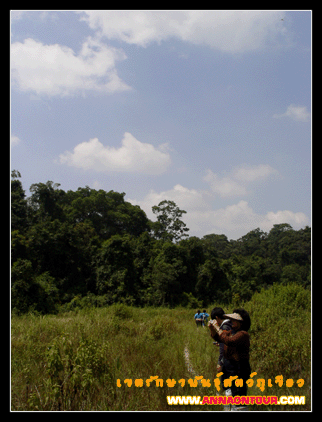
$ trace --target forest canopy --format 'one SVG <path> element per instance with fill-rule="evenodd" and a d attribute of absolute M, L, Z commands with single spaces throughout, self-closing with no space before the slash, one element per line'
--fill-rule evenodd
<path fill-rule="evenodd" d="M 187 212 L 181 209 L 172 201 L 164 200 L 152 208 L 158 221 L 150 221 L 141 208 L 125 201 L 125 193 L 92 189 L 87 186 L 65 192 L 58 184 L 51 181 L 33 184 L 30 188 L 31 196 L 27 198 L 21 182 L 19 171 L 13 169 L 11 184 L 11 304 L 13 312 L 18 314 L 34 311 L 45 314 L 84 306 L 104 306 L 118 302 L 138 306 L 206 306 L 215 302 L 224 303 L 250 299 L 254 293 L 275 283 L 286 284 L 294 282 L 310 289 L 311 281 L 311 227 L 295 230 L 288 224 L 275 224 L 268 234 L 257 227 L 237 240 L 230 240 L 223 234 L 210 234 L 201 238 L 188 236 L 189 229 L 181 218 Z"/>

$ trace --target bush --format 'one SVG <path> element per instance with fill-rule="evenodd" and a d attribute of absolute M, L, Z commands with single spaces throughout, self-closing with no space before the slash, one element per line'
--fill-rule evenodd
<path fill-rule="evenodd" d="M 105 344 L 99 345 L 93 340 L 83 340 L 76 346 L 71 340 L 66 337 L 57 337 L 52 341 L 47 350 L 46 357 L 46 368 L 48 376 L 47 385 L 50 389 L 48 405 L 52 405 L 51 401 L 57 404 L 59 410 L 64 410 L 69 409 L 74 410 L 80 406 L 82 401 L 88 399 L 96 388 L 97 381 L 100 381 L 109 374 L 109 366 L 107 360 L 107 347 Z"/>
<path fill-rule="evenodd" d="M 55 279 L 50 276 L 49 272 L 46 272 L 35 278 L 35 282 L 39 287 L 39 297 L 37 305 L 37 310 L 44 314 L 48 313 L 52 313 L 56 311 L 56 305 L 58 301 L 59 297 L 59 290 L 56 285 Z"/>
<path fill-rule="evenodd" d="M 159 340 L 165 337 L 169 337 L 172 334 L 177 332 L 177 328 L 176 323 L 173 319 L 166 316 L 162 317 L 160 317 L 157 321 L 152 323 L 149 327 L 148 332 L 148 337 L 149 335 L 155 340 Z"/>
<path fill-rule="evenodd" d="M 190 291 L 189 293 L 185 292 L 184 291 L 182 295 L 181 306 L 191 309 L 196 309 L 202 307 L 202 301 L 201 301 L 194 297 L 192 293 Z"/>
<path fill-rule="evenodd" d="M 34 282 L 33 277 L 32 263 L 28 260 L 19 259 L 12 265 L 11 276 L 11 306 L 17 314 L 20 314 L 28 312 L 33 304 L 33 299 L 36 294 L 37 296 L 37 287 Z"/>
<path fill-rule="evenodd" d="M 310 293 L 301 286 L 295 283 L 286 285 L 274 285 L 267 290 L 263 290 L 259 293 L 254 294 L 251 301 L 243 306 L 249 311 L 252 323 L 250 331 L 251 339 L 251 357 L 252 371 L 269 374 L 272 379 L 277 375 L 281 374 L 287 377 L 297 379 L 300 374 L 308 385 L 310 378 L 311 336 L 311 308 Z"/>
<path fill-rule="evenodd" d="M 12 315 L 11 333 L 12 351 L 11 358 L 12 410 L 67 410 L 156 411 L 183 410 L 182 405 L 168 408 L 166 395 L 214 395 L 213 379 L 218 359 L 219 348 L 214 345 L 207 328 L 196 328 L 192 310 L 185 308 L 132 308 L 124 304 L 110 306 L 72 311 L 55 315 L 43 315 L 28 314 L 21 316 Z M 260 377 L 266 381 L 264 395 L 303 395 L 307 398 L 304 406 L 252 406 L 252 410 L 310 410 L 310 293 L 298 285 L 279 285 L 255 294 L 251 301 L 238 305 L 249 311 L 252 322 L 250 330 L 250 362 L 252 370 L 258 374 L 254 378 L 254 386 L 249 388 L 248 395 L 263 395 L 256 382 Z M 177 382 L 181 379 L 187 380 L 194 376 L 187 368 L 184 350 L 188 347 L 190 363 L 196 375 L 202 375 L 211 382 L 211 387 L 198 387 L 191 389 L 188 383 L 183 387 Z M 156 375 L 165 381 L 163 387 L 156 387 L 154 382 L 148 388 L 144 380 Z M 184 410 L 200 411 L 214 411 L 213 406 L 185 406 Z M 281 388 L 274 382 L 277 375 L 284 376 L 284 383 Z M 143 388 L 134 387 L 135 379 L 143 379 Z M 166 379 L 177 380 L 173 389 L 166 385 Z M 286 387 L 285 382 L 289 378 L 295 381 L 293 388 Z M 304 378 L 305 384 L 300 389 L 296 384 L 296 380 Z M 226 313 L 231 313 L 234 307 L 222 305 Z M 133 380 L 132 388 L 126 385 L 124 380 Z M 273 387 L 268 386 L 268 378 L 272 381 Z M 214 410 L 223 410 L 220 405 Z"/>
<path fill-rule="evenodd" d="M 252 322 L 254 321 L 253 329 L 260 326 L 260 327 L 264 328 L 271 324 L 275 325 L 291 318 L 292 317 L 298 317 L 301 313 L 306 312 L 310 313 L 311 309 L 311 301 L 310 292 L 299 285 L 295 283 L 286 285 L 275 284 L 270 288 L 266 290 L 262 289 L 260 293 L 255 293 L 250 301 L 247 305 L 252 317 Z"/>
<path fill-rule="evenodd" d="M 129 319 L 133 317 L 133 310 L 131 307 L 121 303 L 118 303 L 112 306 L 112 312 L 115 318 L 122 319 Z"/>

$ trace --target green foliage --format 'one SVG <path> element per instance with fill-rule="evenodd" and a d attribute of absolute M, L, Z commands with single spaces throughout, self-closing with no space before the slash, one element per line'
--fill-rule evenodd
<path fill-rule="evenodd" d="M 22 187 L 22 184 L 18 178 L 21 178 L 21 174 L 17 171 L 13 169 L 11 176 L 12 176 L 11 185 L 11 228 L 14 232 L 14 230 L 19 230 L 23 232 L 27 226 L 27 202 L 25 199 L 25 193 Z"/>
<path fill-rule="evenodd" d="M 32 263 L 27 260 L 18 259 L 13 265 L 11 273 L 11 281 L 12 285 L 11 290 L 11 304 L 13 311 L 19 314 L 27 312 L 31 310 L 43 313 L 52 313 L 56 311 L 56 306 L 59 299 L 59 290 L 53 277 L 47 272 L 41 274 L 35 277 L 32 267 Z"/>
<path fill-rule="evenodd" d="M 31 196 L 26 199 L 18 171 L 13 170 L 11 185 L 11 217 L 12 308 L 18 313 L 36 311 L 43 314 L 66 310 L 87 308 L 91 306 L 101 307 L 118 302 L 138 306 L 196 306 L 205 306 L 216 301 L 224 303 L 249 300 L 254 293 L 275 283 L 284 284 L 294 282 L 310 290 L 311 280 L 311 231 L 309 227 L 296 231 L 288 224 L 276 224 L 267 234 L 256 228 L 237 240 L 228 240 L 224 234 L 208 234 L 201 239 L 187 236 L 188 229 L 181 217 L 187 212 L 182 210 L 172 201 L 164 200 L 152 208 L 157 217 L 157 222 L 149 221 L 142 209 L 125 201 L 125 193 L 92 189 L 88 187 L 66 192 L 60 189 L 60 185 L 51 181 L 34 184 L 30 188 Z"/>
<path fill-rule="evenodd" d="M 207 259 L 204 264 L 200 266 L 197 278 L 196 288 L 196 293 L 198 298 L 203 301 L 205 305 L 216 301 L 219 302 L 224 302 L 226 297 L 225 293 L 229 288 L 229 284 L 226 275 L 220 265 L 218 260 L 215 258 L 211 259 Z"/>
<path fill-rule="evenodd" d="M 76 344 L 66 337 L 58 336 L 49 345 L 46 352 L 46 369 L 48 376 L 46 385 L 50 392 L 46 402 L 57 402 L 58 410 L 65 409 L 70 406 L 73 411 L 76 403 L 92 395 L 95 390 L 98 383 L 104 382 L 104 378 L 108 377 L 109 367 L 106 357 L 107 351 L 107 344 L 98 345 L 94 340 L 81 340 L 77 346 Z"/>
<path fill-rule="evenodd" d="M 272 287 L 266 290 L 264 289 L 259 293 L 254 294 L 251 300 L 250 304 L 253 317 L 258 324 L 270 324 L 278 319 L 285 320 L 294 317 L 299 317 L 304 312 L 310 313 L 311 309 L 311 296 L 310 292 L 297 283 L 292 283 L 285 285 L 280 285 L 275 283 Z"/>
<path fill-rule="evenodd" d="M 186 308 L 192 309 L 196 309 L 202 307 L 202 302 L 195 298 L 192 293 L 183 292 L 181 300 L 181 305 Z"/>
<path fill-rule="evenodd" d="M 133 310 L 131 307 L 121 303 L 117 303 L 119 304 L 115 304 L 112 308 L 114 317 L 122 320 L 125 319 L 131 319 L 133 316 Z"/>
<path fill-rule="evenodd" d="M 120 304 L 93 309 L 87 307 L 54 315 L 43 316 L 30 313 L 20 316 L 13 315 L 11 323 L 12 352 L 11 357 L 11 405 L 13 411 L 31 411 L 35 410 L 50 411 L 60 410 L 71 411 L 166 411 L 170 410 L 213 411 L 213 406 L 186 406 L 168 407 L 166 395 L 188 395 L 213 396 L 216 391 L 213 387 L 219 350 L 213 343 L 207 328 L 197 328 L 193 318 L 195 310 L 179 307 L 174 309 L 150 307 L 141 308 Z M 252 371 L 256 373 L 254 386 L 249 389 L 248 395 L 304 395 L 307 403 L 303 406 L 251 406 L 251 410 L 267 411 L 272 410 L 310 410 L 311 356 L 310 292 L 294 282 L 287 285 L 274 285 L 255 294 L 249 302 L 243 303 L 243 307 L 250 313 L 251 320 L 250 337 L 251 341 L 250 360 Z M 193 376 L 186 366 L 184 350 L 186 346 L 189 350 L 191 364 L 196 374 L 210 380 L 212 387 L 190 387 L 187 381 Z M 286 379 L 304 379 L 303 387 L 289 387 L 285 385 Z M 163 387 L 157 387 L 153 381 L 148 388 L 145 381 L 152 376 L 157 376 L 164 381 Z M 216 306 L 222 306 L 228 313 L 233 311 L 234 304 L 225 305 L 215 302 Z M 261 391 L 255 382 L 260 378 L 265 380 L 265 390 Z M 283 386 L 279 387 L 274 381 L 279 374 L 284 378 Z M 166 379 L 173 379 L 177 381 L 173 388 L 166 385 Z M 143 379 L 143 387 L 134 387 L 135 379 Z M 130 388 L 123 382 L 131 379 L 133 384 Z M 184 388 L 177 382 L 182 379 L 186 380 Z M 273 387 L 267 386 L 270 378 Z M 221 405 L 214 410 L 223 410 Z M 121 384 L 118 388 L 117 379 Z"/>
<path fill-rule="evenodd" d="M 302 389 L 291 388 L 286 391 L 286 395 L 306 395 L 308 401 L 310 394 L 311 370 L 311 293 L 298 284 L 293 283 L 285 285 L 275 284 L 268 289 L 255 294 L 249 302 L 244 305 L 250 314 L 252 323 L 250 331 L 251 337 L 251 356 L 252 370 L 261 373 L 271 374 L 271 379 L 278 375 L 282 375 L 284 379 L 303 379 L 307 388 L 305 393 Z M 281 396 L 280 390 L 275 386 L 269 394 Z M 266 410 L 264 406 L 258 410 Z"/>
<path fill-rule="evenodd" d="M 86 188 L 80 188 L 75 192 L 67 192 L 68 201 L 66 205 L 66 209 L 69 219 L 72 223 L 90 221 L 99 237 L 104 240 L 109 238 L 114 235 L 121 235 L 127 233 L 138 236 L 143 232 L 148 230 L 148 220 L 144 212 L 138 206 L 134 206 L 124 200 L 125 193 L 120 193 L 112 191 L 106 192 L 102 190 L 97 191 L 86 186 Z"/>
<path fill-rule="evenodd" d="M 153 213 L 157 215 L 157 223 L 154 224 L 154 230 L 156 238 L 171 242 L 173 241 L 177 242 L 183 238 L 188 236 L 186 232 L 189 231 L 185 224 L 181 219 L 182 215 L 187 212 L 183 210 L 180 210 L 178 206 L 173 201 L 165 200 L 159 203 L 158 206 L 153 206 L 152 209 Z"/>
<path fill-rule="evenodd" d="M 28 312 L 33 305 L 33 301 L 34 297 L 37 292 L 37 287 L 33 279 L 32 263 L 27 260 L 18 259 L 12 266 L 11 275 L 11 305 L 12 309 L 19 313 L 23 313 Z"/>
<path fill-rule="evenodd" d="M 38 300 L 38 304 L 37 309 L 44 314 L 49 313 L 55 312 L 56 308 L 56 305 L 59 300 L 59 290 L 57 286 L 54 277 L 50 276 L 49 272 L 45 272 L 35 278 L 35 282 L 39 287 Z"/>

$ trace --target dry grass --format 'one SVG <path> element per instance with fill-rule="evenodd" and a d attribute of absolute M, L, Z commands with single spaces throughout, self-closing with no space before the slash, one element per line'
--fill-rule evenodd
<path fill-rule="evenodd" d="M 132 308 L 121 305 L 114 305 L 106 308 L 72 311 L 64 314 L 41 316 L 29 315 L 12 317 L 11 394 L 11 410 L 42 410 L 47 411 L 66 410 L 101 411 L 136 410 L 145 411 L 222 410 L 220 406 L 168 406 L 166 395 L 215 395 L 213 384 L 218 353 L 218 348 L 213 345 L 207 328 L 196 328 L 193 319 L 194 311 L 188 309 L 142 308 Z M 254 297 L 253 301 L 243 306 L 250 311 L 252 317 L 251 340 L 251 369 L 257 372 L 254 386 L 248 392 L 253 395 L 306 395 L 306 404 L 302 406 L 251 406 L 251 410 L 310 410 L 310 310 L 305 306 L 287 318 L 283 316 L 270 320 L 271 311 L 284 294 L 290 295 L 290 291 L 278 294 L 270 295 L 266 292 Z M 186 381 L 192 376 L 185 365 L 184 350 L 185 346 L 189 348 L 191 362 L 196 373 L 211 381 L 212 387 L 190 387 Z M 286 388 L 285 381 L 289 378 L 297 379 L 303 378 L 305 382 L 303 387 Z M 153 381 L 148 388 L 145 381 L 152 376 L 157 376 L 165 381 L 163 387 L 157 387 Z M 167 387 L 166 379 L 186 380 L 184 388 L 177 382 L 174 387 Z M 265 392 L 261 391 L 256 385 L 256 378 L 266 379 Z M 275 385 L 275 375 L 284 375 L 284 386 Z M 144 387 L 134 387 L 135 379 L 143 379 Z M 131 379 L 133 383 L 130 388 L 124 383 L 124 379 Z M 274 387 L 267 387 L 268 378 L 272 380 Z M 301 293 L 292 291 L 296 298 Z M 117 387 L 117 380 L 121 382 L 121 387 Z M 307 301 L 306 292 L 302 299 Z"/>

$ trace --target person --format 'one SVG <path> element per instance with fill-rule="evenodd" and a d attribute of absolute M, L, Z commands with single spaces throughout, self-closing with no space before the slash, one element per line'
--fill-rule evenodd
<path fill-rule="evenodd" d="M 202 315 L 200 311 L 201 310 L 197 310 L 196 315 L 195 313 L 194 318 L 196 322 L 197 327 L 201 326 L 202 324 Z"/>
<path fill-rule="evenodd" d="M 207 310 L 203 310 L 202 317 L 202 326 L 205 326 L 205 322 L 207 325 L 208 321 L 209 315 L 206 311 Z"/>
<path fill-rule="evenodd" d="M 224 369 L 224 343 L 219 343 L 215 340 L 214 344 L 219 346 L 219 354 L 217 366 L 217 373 L 223 372 L 223 375 L 220 377 L 222 389 L 223 389 L 226 396 L 231 396 L 232 394 L 230 387 L 225 387 L 224 381 L 228 375 Z M 229 319 L 224 317 L 225 311 L 220 307 L 215 307 L 211 312 L 211 319 L 216 320 L 218 325 L 219 325 L 220 329 L 228 331 L 232 331 L 232 325 Z M 224 405 L 224 411 L 230 411 L 230 405 Z"/>
<path fill-rule="evenodd" d="M 238 378 L 243 380 L 242 386 L 236 386 L 235 381 L 232 382 L 231 389 L 232 396 L 242 396 L 247 395 L 247 386 L 246 382 L 249 378 L 251 371 L 249 360 L 250 338 L 248 331 L 250 327 L 251 323 L 249 315 L 247 311 L 243 309 L 235 309 L 232 314 L 224 314 L 224 318 L 228 318 L 231 322 L 232 326 L 232 330 L 225 330 L 221 329 L 216 319 L 211 320 L 208 325 L 211 331 L 211 337 L 225 344 L 224 348 L 223 375 L 225 379 L 231 376 L 238 376 Z M 247 406 L 238 406 L 234 405 L 231 410 L 247 410 Z"/>
<path fill-rule="evenodd" d="M 230 319 L 224 317 L 225 312 L 224 311 L 221 307 L 215 307 L 211 312 L 211 318 L 212 320 L 216 320 L 218 325 L 220 329 L 228 331 L 232 331 L 232 324 L 230 320 Z M 219 356 L 217 366 L 217 373 L 221 372 L 223 371 L 224 359 L 224 343 L 217 343 L 217 342 L 213 344 L 219 344 Z M 221 379 L 223 388 L 225 389 L 223 385 L 224 376 L 222 376 Z"/>

